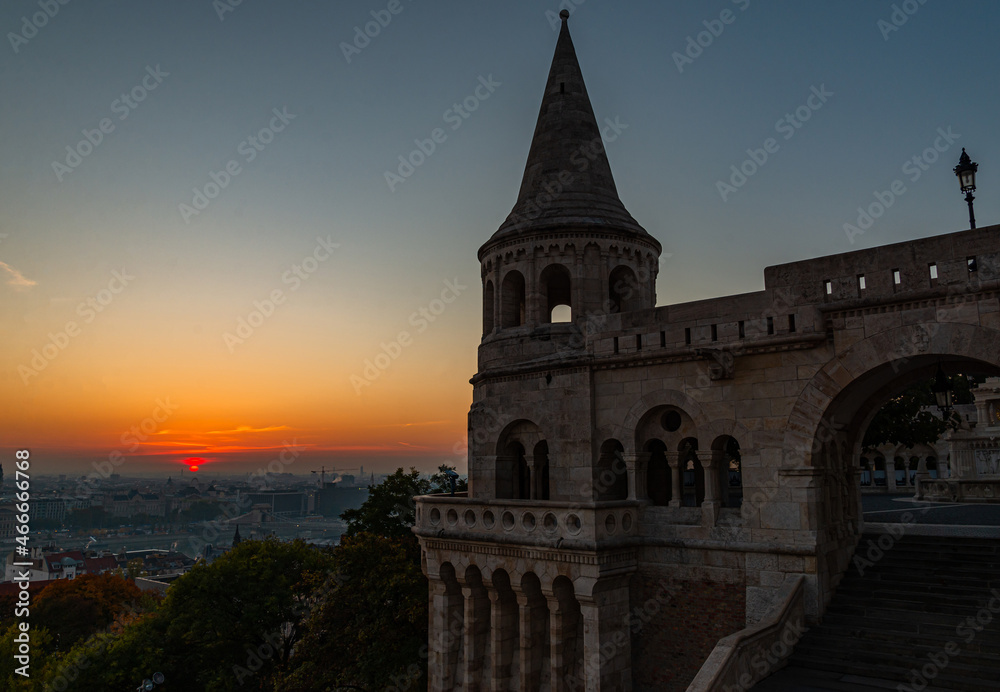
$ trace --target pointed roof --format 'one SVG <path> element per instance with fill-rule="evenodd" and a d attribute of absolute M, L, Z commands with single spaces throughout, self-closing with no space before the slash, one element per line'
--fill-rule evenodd
<path fill-rule="evenodd" d="M 568 10 L 560 13 L 562 23 L 517 201 L 510 214 L 491 239 L 556 226 L 595 226 L 608 227 L 649 237 L 620 201 L 604 147 L 600 129 L 595 117 L 568 27 Z"/>

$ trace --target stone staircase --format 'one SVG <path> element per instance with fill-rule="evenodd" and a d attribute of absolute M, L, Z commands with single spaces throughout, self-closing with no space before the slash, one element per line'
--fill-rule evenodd
<path fill-rule="evenodd" d="M 961 690 L 965 692 L 995 692 L 1000 689 L 1000 541 L 975 538 L 903 536 L 877 561 L 849 567 L 819 625 L 811 628 L 797 645 L 787 667 L 753 688 L 760 691 L 859 690 Z M 870 541 L 878 542 L 879 534 L 863 535 L 855 560 L 867 555 Z M 977 614 L 986 625 L 976 623 Z"/>

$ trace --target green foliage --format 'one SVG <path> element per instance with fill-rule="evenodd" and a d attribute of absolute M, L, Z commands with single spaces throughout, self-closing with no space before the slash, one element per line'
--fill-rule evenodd
<path fill-rule="evenodd" d="M 366 533 L 344 539 L 334 552 L 337 587 L 324 596 L 305 624 L 305 634 L 291 662 L 291 672 L 282 679 L 279 689 L 288 692 L 310 692 L 348 686 L 369 690 L 396 689 L 426 689 L 426 639 L 428 611 L 428 582 L 421 572 L 419 545 L 412 535 L 398 539 Z"/>
<path fill-rule="evenodd" d="M 60 580 L 47 586 L 34 600 L 31 610 L 31 619 L 34 624 L 44 627 L 51 633 L 55 648 L 66 651 L 79 641 L 109 626 L 118 616 L 139 606 L 143 599 L 143 593 L 132 582 L 112 574 L 96 575 L 86 574 L 73 579 Z"/>
<path fill-rule="evenodd" d="M 454 466 L 443 464 L 439 466 L 438 472 L 432 475 L 430 479 L 432 493 L 451 493 L 451 484 L 450 479 L 446 472 L 455 470 Z M 468 478 L 460 477 L 455 479 L 456 483 L 455 488 L 455 492 L 464 492 L 468 490 Z"/>
<path fill-rule="evenodd" d="M 933 380 L 926 380 L 913 385 L 885 404 L 875 415 L 865 433 L 862 445 L 867 453 L 885 444 L 900 445 L 910 448 L 923 444 L 934 444 L 950 425 L 923 407 L 936 407 L 936 401 L 932 390 Z M 973 403 L 972 384 L 982 379 L 973 376 L 955 375 L 951 379 L 954 390 L 953 397 L 954 404 Z M 953 420 L 949 423 L 953 428 L 957 423 Z"/>
<path fill-rule="evenodd" d="M 161 671 L 172 689 L 222 691 L 274 689 L 270 680 L 285 662 L 301 634 L 301 622 L 308 613 L 309 601 L 333 568 L 330 554 L 299 541 L 285 544 L 273 539 L 262 541 L 245 541 L 210 565 L 200 564 L 173 584 L 158 611 L 127 624 L 120 633 L 111 633 L 84 640 L 46 669 L 51 677 L 72 665 L 78 678 L 72 685 L 73 689 L 133 689 L 139 681 Z M 246 674 L 238 675 L 237 666 L 244 668 Z M 81 659 L 87 662 L 86 669 L 77 664 Z"/>
<path fill-rule="evenodd" d="M 368 532 L 387 537 L 404 538 L 411 536 L 411 528 L 415 522 L 415 507 L 414 496 L 428 494 L 431 489 L 431 483 L 425 479 L 421 479 L 418 471 L 411 467 L 408 474 L 400 468 L 379 485 L 370 487 L 368 498 L 360 508 L 347 510 L 341 514 L 341 518 L 348 524 L 346 536 L 354 536 L 364 532 Z"/>

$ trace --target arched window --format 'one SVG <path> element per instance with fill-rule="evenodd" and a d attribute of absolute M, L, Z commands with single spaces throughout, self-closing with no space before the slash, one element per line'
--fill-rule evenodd
<path fill-rule="evenodd" d="M 741 458 L 739 442 L 731 436 L 724 436 L 717 439 L 713 446 L 718 476 L 719 492 L 722 507 L 730 507 L 737 508 L 742 505 L 743 492 Z"/>
<path fill-rule="evenodd" d="M 567 322 L 572 321 L 572 313 L 571 276 L 569 270 L 561 264 L 553 264 L 546 267 L 542 272 L 540 278 L 540 285 L 542 302 L 546 319 L 550 322 Z"/>
<path fill-rule="evenodd" d="M 520 326 L 525 323 L 525 283 L 523 275 L 519 271 L 514 270 L 507 273 L 503 280 L 501 288 L 501 328 L 508 328 Z"/>
<path fill-rule="evenodd" d="M 484 287 L 483 298 L 483 336 L 487 335 L 493 332 L 494 328 L 494 315 L 495 295 L 493 281 L 487 281 Z"/>
<path fill-rule="evenodd" d="M 621 443 L 614 439 L 609 439 L 602 444 L 594 475 L 594 496 L 596 500 L 624 500 L 628 498 L 628 475 L 623 456 L 624 449 Z"/>
<path fill-rule="evenodd" d="M 647 463 L 647 491 L 650 499 L 654 505 L 667 506 L 672 498 L 671 473 L 666 456 L 667 447 L 661 440 L 653 439 L 646 444 L 645 450 L 649 455 Z"/>
<path fill-rule="evenodd" d="M 894 459 L 894 466 L 895 482 L 897 487 L 904 486 L 906 485 L 906 472 L 904 459 L 897 455 Z"/>
<path fill-rule="evenodd" d="M 917 472 L 919 465 L 919 458 L 916 456 L 912 456 L 909 461 L 909 472 L 907 478 L 909 486 L 915 485 L 915 476 Z"/>
<path fill-rule="evenodd" d="M 698 443 L 697 438 L 684 438 L 678 447 L 680 467 L 682 471 L 682 506 L 699 507 L 704 500 L 705 492 L 705 476 L 704 469 L 697 455 Z"/>
<path fill-rule="evenodd" d="M 626 312 L 642 308 L 639 285 L 635 274 L 631 268 L 625 265 L 620 265 L 613 270 L 609 276 L 609 312 L 613 313 Z"/>
<path fill-rule="evenodd" d="M 498 455 L 496 463 L 496 498 L 501 499 L 530 499 L 530 472 L 525 455 L 524 447 L 518 442 L 511 442 L 505 449 L 505 454 Z"/>

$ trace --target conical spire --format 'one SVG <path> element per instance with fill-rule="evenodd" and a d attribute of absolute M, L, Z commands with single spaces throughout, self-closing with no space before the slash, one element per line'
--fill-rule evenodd
<path fill-rule="evenodd" d="M 493 237 L 555 226 L 604 226 L 647 235 L 620 201 L 604 147 L 600 129 L 594 114 L 568 27 L 568 10 L 561 11 L 562 24 L 547 82 L 518 198 L 511 213 Z"/>

